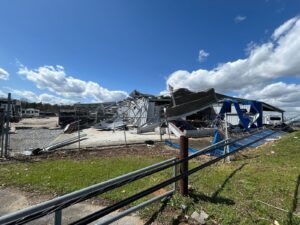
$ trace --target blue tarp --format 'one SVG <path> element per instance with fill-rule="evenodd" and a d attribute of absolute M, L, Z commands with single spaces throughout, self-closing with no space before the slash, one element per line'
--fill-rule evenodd
<path fill-rule="evenodd" d="M 252 142 L 256 142 L 252 144 L 247 147 L 254 148 L 255 148 L 267 142 L 267 140 L 265 139 L 260 140 L 258 139 L 264 138 L 270 138 L 268 139 L 276 138 L 276 139 L 286 134 L 286 133 L 281 131 L 273 133 L 275 131 L 273 131 L 269 129 L 265 129 L 261 131 L 261 132 L 253 134 L 247 137 L 241 139 L 230 145 L 229 146 L 229 152 L 233 151 L 240 147 L 250 144 Z M 217 157 L 224 154 L 224 150 L 223 148 L 221 149 L 216 149 L 206 154 L 208 155 Z M 223 140 L 219 132 L 216 129 L 216 131 L 212 144 L 215 144 Z M 167 145 L 174 148 L 178 149 L 181 147 L 177 144 L 176 144 L 169 140 L 166 140 L 165 143 Z M 189 148 L 189 154 L 192 154 L 199 151 L 199 149 L 191 148 Z"/>

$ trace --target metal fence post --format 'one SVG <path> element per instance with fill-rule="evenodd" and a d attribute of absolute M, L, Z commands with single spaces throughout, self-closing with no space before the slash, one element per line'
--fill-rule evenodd
<path fill-rule="evenodd" d="M 187 157 L 188 157 L 188 138 L 184 136 L 180 136 L 180 152 L 179 159 L 181 160 Z M 187 196 L 188 194 L 188 177 L 183 177 L 185 178 L 180 179 L 179 183 L 180 193 L 183 196 Z M 180 174 L 182 174 L 188 172 L 188 161 L 185 161 L 180 164 Z"/>
<path fill-rule="evenodd" d="M 177 164 L 173 166 L 173 177 L 176 177 L 178 175 L 177 172 Z M 174 191 L 176 191 L 177 187 L 177 182 L 175 182 L 174 181 L 173 186 Z M 173 162 L 175 163 L 178 159 L 176 157 Z"/>
<path fill-rule="evenodd" d="M 62 223 L 62 210 L 57 210 L 59 211 L 55 211 L 55 216 L 54 225 L 61 225 Z"/>
<path fill-rule="evenodd" d="M 77 127 L 78 131 L 78 150 L 80 150 L 80 123 L 79 116 L 77 117 L 78 121 Z"/>
<path fill-rule="evenodd" d="M 1 149 L 1 158 L 4 157 L 4 136 L 5 128 L 4 130 L 5 120 L 5 111 L 3 111 L 3 117 L 1 122 L 0 120 L 1 125 L 0 123 L 1 127 L 1 147 L 0 145 Z"/>

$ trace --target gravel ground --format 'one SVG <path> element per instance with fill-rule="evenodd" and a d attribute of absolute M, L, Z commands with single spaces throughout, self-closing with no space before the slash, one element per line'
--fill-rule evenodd
<path fill-rule="evenodd" d="M 58 136 L 63 131 L 60 129 L 55 130 L 43 129 L 20 129 L 19 131 L 18 129 L 16 134 L 11 134 L 10 137 L 10 148 L 12 149 L 12 153 L 18 153 L 30 148 L 41 148 L 48 144 Z"/>

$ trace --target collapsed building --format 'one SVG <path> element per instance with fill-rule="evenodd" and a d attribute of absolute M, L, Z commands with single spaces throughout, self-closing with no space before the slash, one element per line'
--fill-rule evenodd
<path fill-rule="evenodd" d="M 160 127 L 164 116 L 164 110 L 171 102 L 170 98 L 168 98 L 161 96 L 156 97 L 156 96 L 141 93 L 135 90 L 130 94 L 128 98 L 114 105 L 115 110 L 115 114 L 110 121 L 106 120 L 102 121 L 94 127 L 101 129 L 110 129 L 127 126 L 125 127 L 136 128 L 136 133 L 140 133 L 152 131 L 157 127 Z"/>
<path fill-rule="evenodd" d="M 263 120 L 264 116 L 264 112 L 274 112 L 280 114 L 282 123 L 284 120 L 284 110 L 281 109 L 261 101 L 245 99 L 229 96 L 215 92 L 214 89 L 198 92 L 192 92 L 186 89 L 178 89 L 171 95 L 174 100 L 173 105 L 167 109 L 167 118 L 170 120 L 180 118 L 196 127 L 210 127 L 215 128 L 221 126 L 226 113 L 226 121 L 230 127 L 238 131 L 243 130 L 249 131 L 252 128 L 261 128 L 264 124 Z"/>
<path fill-rule="evenodd" d="M 123 101 L 112 103 L 75 104 L 73 110 L 61 111 L 59 119 L 61 126 L 80 119 L 81 123 L 92 124 L 95 128 L 103 130 L 128 129 L 132 130 L 132 132 L 141 133 L 157 131 L 160 133 L 170 132 L 178 136 L 184 135 L 190 137 L 197 137 L 213 135 L 215 128 L 220 127 L 226 114 L 226 120 L 232 129 L 248 131 L 253 128 L 261 128 L 264 124 L 264 112 L 274 112 L 279 113 L 282 123 L 284 116 L 284 110 L 261 101 L 252 100 L 234 97 L 218 93 L 212 88 L 204 91 L 196 92 L 189 91 L 188 89 L 183 88 L 175 90 L 170 96 L 156 96 L 142 93 L 135 90 Z"/>
<path fill-rule="evenodd" d="M 58 124 L 62 127 L 64 127 L 69 124 L 74 122 L 79 121 L 81 126 L 85 127 L 90 126 L 102 120 L 107 119 L 111 117 L 116 113 L 110 108 L 106 110 L 106 108 L 110 107 L 116 103 L 112 102 L 110 102 L 108 103 L 77 103 L 73 105 L 73 107 L 65 109 L 65 108 L 60 109 L 58 115 L 59 119 L 58 120 Z"/>

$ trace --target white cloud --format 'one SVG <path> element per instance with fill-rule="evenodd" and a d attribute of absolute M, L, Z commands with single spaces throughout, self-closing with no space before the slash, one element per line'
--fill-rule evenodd
<path fill-rule="evenodd" d="M 0 97 L 5 97 L 3 98 L 7 97 L 7 94 L 1 90 L 0 91 Z"/>
<path fill-rule="evenodd" d="M 297 17 L 295 17 L 287 21 L 276 29 L 275 30 L 273 33 L 272 38 L 276 40 L 277 39 L 281 36 L 282 36 L 288 32 L 295 24 L 299 18 Z"/>
<path fill-rule="evenodd" d="M 14 95 L 20 97 L 21 99 L 25 99 L 30 102 L 39 102 L 53 104 L 74 104 L 75 102 L 75 101 L 63 98 L 58 97 L 50 94 L 45 93 L 38 95 L 30 91 L 24 90 L 20 90 L 10 89 L 10 92 Z"/>
<path fill-rule="evenodd" d="M 4 80 L 8 80 L 9 78 L 9 73 L 7 71 L 2 68 L 0 68 L 0 79 Z"/>
<path fill-rule="evenodd" d="M 60 66 L 44 66 L 37 69 L 29 69 L 25 66 L 21 65 L 19 69 L 18 74 L 35 83 L 39 89 L 46 89 L 58 95 L 60 95 L 66 98 L 70 98 L 74 97 L 79 98 L 91 98 L 96 101 L 103 102 L 112 101 L 116 101 L 121 100 L 127 97 L 127 93 L 123 91 L 111 91 L 107 89 L 102 87 L 97 83 L 90 81 L 84 81 L 70 76 L 65 73 L 64 67 Z"/>
<path fill-rule="evenodd" d="M 282 82 L 277 82 L 265 86 L 264 88 L 260 89 L 253 89 L 253 91 L 249 91 L 245 94 L 240 95 L 240 97 L 248 98 L 251 99 L 255 99 L 267 102 L 272 105 L 277 105 L 275 106 L 281 107 L 287 110 L 288 111 L 299 111 L 300 113 L 300 84 L 289 84 Z"/>
<path fill-rule="evenodd" d="M 185 70 L 180 70 L 176 71 L 170 75 L 167 81 L 167 86 L 170 85 L 176 89 L 177 88 L 185 87 L 193 91 L 197 91 L 213 87 L 218 91 L 224 92 L 233 91 L 243 95 L 248 92 L 254 92 L 270 85 L 275 79 L 293 76 L 299 82 L 300 72 L 300 17 L 295 17 L 285 23 L 275 30 L 271 39 L 267 42 L 260 45 L 252 43 L 248 49 L 249 54 L 246 58 L 240 59 L 230 62 L 225 63 L 211 70 L 200 69 L 195 71 L 190 72 Z M 276 105 L 283 105 L 276 102 Z M 279 101 L 283 101 L 282 97 Z M 300 108 L 300 104 L 296 106 Z M 270 96 L 268 99 L 272 99 Z"/>
<path fill-rule="evenodd" d="M 200 63 L 201 62 L 202 62 L 206 60 L 206 59 L 210 54 L 202 49 L 199 51 L 198 59 Z"/>
<path fill-rule="evenodd" d="M 239 15 L 234 18 L 234 22 L 237 23 L 244 21 L 247 17 L 245 16 Z"/>

